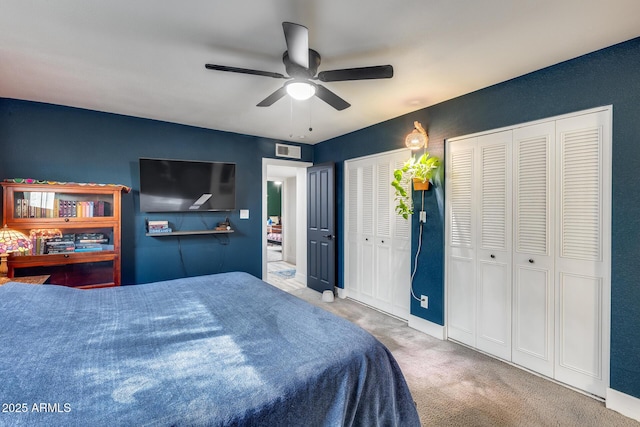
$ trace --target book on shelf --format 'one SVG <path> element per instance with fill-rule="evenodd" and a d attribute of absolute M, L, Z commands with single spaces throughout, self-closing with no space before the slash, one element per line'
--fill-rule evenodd
<path fill-rule="evenodd" d="M 14 198 L 14 214 L 15 218 L 53 218 L 76 217 L 80 218 L 93 217 L 100 217 L 111 216 L 111 203 L 104 201 L 87 201 L 71 200 L 55 198 L 56 193 L 50 192 L 25 192 L 23 198 Z"/>
<path fill-rule="evenodd" d="M 168 233 L 172 232 L 172 228 L 169 225 L 169 221 L 165 220 L 150 220 L 146 219 L 146 227 L 148 233 Z"/>
<path fill-rule="evenodd" d="M 33 236 L 32 241 L 33 245 L 31 255 L 39 255 L 78 252 L 87 252 L 109 250 L 114 250 L 114 245 L 109 243 L 111 238 L 103 233 L 68 233 L 66 234 L 53 236 L 49 235 L 41 236 Z"/>
<path fill-rule="evenodd" d="M 151 233 L 159 233 L 157 234 L 164 233 L 170 233 L 173 231 L 172 228 L 166 227 L 168 228 L 150 228 L 148 232 Z"/>

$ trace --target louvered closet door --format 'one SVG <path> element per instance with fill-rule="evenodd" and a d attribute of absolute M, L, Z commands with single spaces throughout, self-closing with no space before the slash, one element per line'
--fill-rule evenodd
<path fill-rule="evenodd" d="M 359 189 L 362 181 L 362 168 L 354 166 L 352 167 L 345 167 L 346 187 L 345 201 L 346 207 L 346 217 L 345 230 L 346 236 L 345 271 L 345 284 L 355 292 L 360 292 L 360 280 L 362 272 L 358 269 L 362 263 L 362 257 L 359 238 L 361 233 L 361 223 L 359 219 L 361 215 L 362 205 L 362 195 Z"/>
<path fill-rule="evenodd" d="M 362 165 L 362 178 L 359 197 L 362 201 L 359 220 L 361 225 L 359 236 L 359 251 L 361 254 L 360 263 L 358 264 L 359 288 L 359 293 L 354 296 L 364 302 L 369 301 L 369 303 L 374 299 L 377 291 L 376 272 L 372 267 L 375 261 L 375 253 L 374 249 L 375 243 L 375 213 L 374 208 L 377 202 L 374 187 L 375 165 L 369 162 Z"/>
<path fill-rule="evenodd" d="M 518 364 L 553 378 L 554 358 L 554 298 L 553 273 L 554 259 L 552 238 L 553 234 L 553 191 L 555 179 L 552 147 L 554 147 L 555 131 L 554 121 L 513 130 L 514 150 L 514 229 L 513 278 L 512 361 Z"/>
<path fill-rule="evenodd" d="M 609 273 L 610 245 L 610 152 L 609 129 L 610 111 L 585 115 L 558 121 L 556 126 L 558 185 L 557 203 L 556 292 L 556 353 L 555 378 L 599 396 L 605 396 L 609 375 L 609 358 L 606 344 L 609 340 L 609 317 L 610 283 Z"/>
<path fill-rule="evenodd" d="M 474 185 L 476 138 L 469 139 L 448 144 L 446 152 L 446 197 L 448 201 L 446 214 L 447 264 L 447 333 L 450 338 L 475 347 L 476 303 L 476 222 L 474 209 L 476 192 Z"/>
<path fill-rule="evenodd" d="M 395 214 L 393 189 L 390 184 L 392 179 L 392 171 L 406 161 L 410 155 L 409 150 L 397 152 L 348 161 L 345 166 L 346 226 L 347 231 L 345 269 L 345 288 L 349 297 L 404 319 L 408 319 L 410 308 L 410 277 L 411 245 L 410 222 Z"/>
<path fill-rule="evenodd" d="M 411 263 L 411 222 L 396 214 L 395 209 L 395 199 L 393 189 L 390 185 L 393 173 L 393 169 L 400 168 L 408 158 L 408 152 L 401 152 L 390 159 L 390 168 L 388 178 L 386 182 L 380 182 L 380 186 L 387 185 L 389 193 L 389 202 L 388 219 L 390 228 L 389 233 L 393 237 L 390 241 L 391 251 L 391 256 L 389 260 L 389 264 L 392 280 L 391 302 L 392 308 L 390 313 L 403 319 L 409 319 L 411 301 L 410 280 L 412 264 Z M 404 187 L 407 191 L 411 191 L 411 184 L 408 180 L 402 183 Z"/>
<path fill-rule="evenodd" d="M 478 349 L 507 360 L 511 360 L 511 259 L 512 251 L 511 246 L 512 199 L 511 153 L 512 131 L 506 131 L 478 137 L 476 161 L 479 165 L 477 222 L 478 236 L 478 246 L 476 255 L 477 271 L 477 322 L 476 345 Z"/>

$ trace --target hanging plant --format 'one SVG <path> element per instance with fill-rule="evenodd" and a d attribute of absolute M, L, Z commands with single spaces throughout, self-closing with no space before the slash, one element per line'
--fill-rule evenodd
<path fill-rule="evenodd" d="M 439 158 L 435 156 L 431 156 L 426 152 L 417 159 L 413 156 L 408 160 L 404 164 L 401 168 L 395 169 L 393 174 L 394 178 L 391 184 L 395 189 L 396 213 L 406 219 L 413 214 L 413 203 L 412 194 L 406 190 L 403 184 L 410 180 L 414 181 L 414 190 L 424 190 L 428 189 L 428 185 L 441 163 Z M 426 184 L 426 188 L 415 187 L 419 184 Z"/>

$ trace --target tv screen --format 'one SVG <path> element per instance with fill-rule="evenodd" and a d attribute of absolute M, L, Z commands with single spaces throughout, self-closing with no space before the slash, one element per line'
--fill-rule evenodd
<path fill-rule="evenodd" d="M 144 158 L 139 158 L 140 172 L 140 211 L 145 212 L 181 212 L 226 211 L 235 209 L 235 163 L 175 160 Z"/>

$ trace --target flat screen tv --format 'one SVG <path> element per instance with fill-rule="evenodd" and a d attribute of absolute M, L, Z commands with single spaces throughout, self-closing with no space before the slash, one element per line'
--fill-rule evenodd
<path fill-rule="evenodd" d="M 141 158 L 139 162 L 140 170 L 140 211 L 145 212 L 191 212 L 214 211 L 227 211 L 235 209 L 235 181 L 236 163 L 231 163 Z"/>

